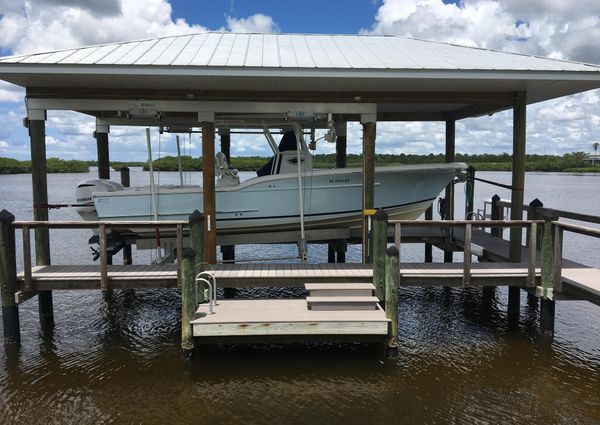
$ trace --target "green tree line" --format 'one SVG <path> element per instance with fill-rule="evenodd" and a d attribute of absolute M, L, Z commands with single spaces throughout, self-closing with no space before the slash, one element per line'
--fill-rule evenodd
<path fill-rule="evenodd" d="M 600 171 L 600 166 L 593 167 L 585 161 L 586 154 L 582 152 L 573 152 L 561 156 L 530 154 L 526 155 L 526 171 L 569 172 L 585 172 Z M 463 154 L 457 153 L 456 162 L 464 162 L 472 166 L 479 171 L 510 171 L 512 167 L 512 157 L 509 153 L 495 154 Z M 377 166 L 391 165 L 441 163 L 445 161 L 445 156 L 441 154 L 418 155 L 412 154 L 376 154 L 375 159 Z M 89 166 L 97 166 L 97 161 L 64 160 L 56 158 L 48 158 L 47 163 L 49 173 L 83 173 L 89 171 Z M 21 161 L 10 158 L 0 157 L 0 174 L 31 173 L 31 161 Z M 247 157 L 235 157 L 231 159 L 231 166 L 241 171 L 255 171 L 268 161 L 268 157 L 251 156 Z M 178 171 L 177 157 L 168 156 L 153 161 L 153 168 L 157 171 Z M 314 157 L 313 164 L 315 168 L 335 168 L 335 154 L 319 154 Z M 184 171 L 202 171 L 202 157 L 182 156 L 182 167 Z M 116 161 L 111 163 L 112 167 L 118 171 L 124 166 L 141 166 L 145 171 L 149 168 L 147 162 L 126 162 Z M 354 154 L 347 154 L 347 167 L 362 167 L 362 155 Z"/>

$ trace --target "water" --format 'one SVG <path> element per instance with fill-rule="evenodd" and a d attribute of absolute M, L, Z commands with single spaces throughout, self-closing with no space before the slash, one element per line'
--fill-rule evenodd
<path fill-rule="evenodd" d="M 182 360 L 179 348 L 179 296 L 176 290 L 154 290 L 116 291 L 106 298 L 98 291 L 54 291 L 56 329 L 48 333 L 39 328 L 35 298 L 20 306 L 22 347 L 0 347 L 0 423 L 38 424 L 69 423 L 212 423 L 325 423 L 329 424 L 400 423 L 600 423 L 600 308 L 587 302 L 563 301 L 556 304 L 556 331 L 553 340 L 539 334 L 536 308 L 522 296 L 521 319 L 517 329 L 507 327 L 507 291 L 500 287 L 492 297 L 485 297 L 480 289 L 404 288 L 400 289 L 400 356 L 387 360 L 370 347 L 355 345 L 230 346 L 204 349 L 192 363 Z M 528 173 L 526 201 L 538 196 L 547 206 L 596 214 L 600 211 L 599 176 Z M 20 219 L 31 218 L 30 175 L 0 176 L 0 208 L 7 208 Z M 54 263 L 90 263 L 90 252 L 86 245 L 87 231 L 51 232 Z M 600 267 L 599 246 L 567 233 L 564 256 Z M 73 186 L 86 175 L 49 175 L 49 198 L 52 203 L 72 202 Z M 422 260 L 422 247 L 404 245 L 403 259 Z M 296 247 L 274 246 L 262 254 L 285 256 L 295 253 Z M 476 205 L 496 192 L 493 187 L 477 185 Z M 50 211 L 51 220 L 78 219 L 71 210 Z M 478 173 L 481 177 L 509 183 L 510 173 Z M 311 260 L 326 259 L 325 246 L 310 246 Z M 146 184 L 147 173 L 133 171 L 132 184 Z M 239 248 L 237 257 L 256 256 L 257 247 Z M 266 296 L 266 290 L 243 290 L 240 297 Z M 361 254 L 357 247 L 349 247 L 348 259 L 357 262 Z M 162 173 L 162 183 L 178 181 L 175 173 Z M 149 261 L 148 252 L 135 252 L 137 263 Z M 282 290 L 280 296 L 299 296 L 299 290 Z M 508 198 L 508 192 L 499 190 L 500 197 Z"/>

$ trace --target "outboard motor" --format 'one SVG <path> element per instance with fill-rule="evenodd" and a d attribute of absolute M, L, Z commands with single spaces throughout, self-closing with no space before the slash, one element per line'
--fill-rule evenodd
<path fill-rule="evenodd" d="M 85 221 L 96 221 L 98 218 L 95 207 L 93 203 L 93 193 L 98 192 L 111 192 L 125 190 L 121 184 L 109 180 L 97 179 L 92 179 L 90 180 L 85 180 L 80 182 L 77 187 L 75 192 L 77 204 L 80 204 L 81 206 L 76 207 L 76 211 Z"/>

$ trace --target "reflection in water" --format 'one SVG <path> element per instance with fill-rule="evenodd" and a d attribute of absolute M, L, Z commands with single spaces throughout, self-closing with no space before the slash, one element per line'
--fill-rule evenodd
<path fill-rule="evenodd" d="M 104 296 L 96 291 L 58 291 L 54 293 L 56 328 L 47 332 L 40 330 L 35 298 L 21 306 L 22 347 L 0 346 L 0 424 L 182 423 L 312 423 L 316 424 L 391 423 L 600 423 L 600 308 L 587 302 L 561 301 L 556 305 L 556 332 L 553 339 L 540 335 L 537 303 L 522 293 L 519 323 L 514 328 L 508 326 L 506 289 L 402 288 L 399 292 L 399 357 L 385 360 L 378 348 L 361 345 L 314 344 L 199 347 L 192 362 L 182 359 L 179 344 L 180 299 L 176 289 L 115 291 Z M 54 258 L 64 257 L 73 262 L 89 263 L 88 248 L 78 244 L 89 236 L 81 231 L 70 238 L 53 235 Z M 9 184 L 1 180 L 0 203 L 6 206 L 5 194 L 18 218 L 29 218 L 31 200 L 15 203 L 19 195 L 9 190 L 29 187 L 30 177 L 8 176 Z M 71 201 L 62 197 L 82 176 L 62 176 L 50 185 L 52 201 Z M 403 247 L 402 258 L 422 260 L 422 248 Z M 273 293 L 263 290 L 238 290 L 238 297 L 261 297 Z M 301 297 L 303 290 L 277 290 L 276 296 Z M 311 258 L 325 258 L 325 247 L 311 247 Z M 356 247 L 349 247 L 348 259 L 356 262 L 361 254 Z M 281 256 L 289 255 L 295 247 L 271 247 Z M 598 261 L 593 251 L 582 253 L 590 261 Z M 254 247 L 243 247 L 238 254 L 253 254 Z M 528 187 L 535 187 L 536 175 L 528 175 Z M 139 252 L 135 260 L 139 263 L 149 260 Z M 560 176 L 560 184 L 569 184 L 569 176 Z M 572 187 L 582 187 L 582 180 L 572 180 Z M 67 214 L 53 219 L 76 219 Z M 133 172 L 132 179 L 147 181 Z M 571 198 L 585 191 L 570 191 Z M 490 180 L 504 179 L 500 172 Z M 13 183 L 25 177 L 26 183 Z M 548 204 L 542 193 L 535 193 Z"/>

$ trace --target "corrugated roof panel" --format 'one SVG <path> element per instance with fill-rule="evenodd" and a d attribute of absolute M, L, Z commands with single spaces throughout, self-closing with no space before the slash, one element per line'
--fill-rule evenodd
<path fill-rule="evenodd" d="M 320 41 L 320 36 L 306 36 L 305 39 L 312 58 L 317 68 L 333 68 L 334 65 Z"/>
<path fill-rule="evenodd" d="M 292 35 L 292 41 L 296 54 L 296 58 L 298 63 L 298 67 L 305 68 L 315 68 L 315 63 L 308 48 L 305 36 L 301 35 Z"/>
<path fill-rule="evenodd" d="M 120 46 L 120 44 L 113 44 L 101 46 L 96 50 L 90 54 L 83 58 L 77 63 L 81 64 L 94 64 L 103 58 L 111 52 Z"/>
<path fill-rule="evenodd" d="M 277 36 L 273 34 L 265 34 L 263 41 L 263 67 L 280 67 L 279 53 L 279 49 L 278 45 Z"/>
<path fill-rule="evenodd" d="M 405 43 L 406 39 L 398 38 L 391 38 L 390 41 L 393 46 L 393 48 L 404 52 L 409 59 L 414 63 L 417 69 L 447 69 L 450 67 L 448 63 L 440 59 L 437 55 L 431 55 L 421 41 L 417 40 L 413 40 L 419 43 Z"/>
<path fill-rule="evenodd" d="M 384 37 L 364 37 L 363 42 L 368 45 L 370 50 L 380 61 L 385 67 L 394 69 L 403 68 L 416 68 L 417 64 L 413 61 L 404 53 L 402 49 L 393 49 Z"/>
<path fill-rule="evenodd" d="M 246 59 L 246 55 L 250 38 L 250 34 L 238 34 L 233 44 L 226 66 L 233 66 L 240 67 L 244 65 Z"/>
<path fill-rule="evenodd" d="M 148 40 L 137 43 L 134 43 L 135 47 L 125 55 L 119 59 L 116 63 L 118 65 L 130 65 L 136 63 L 138 59 L 148 52 L 159 40 L 153 39 L 155 40 Z"/>
<path fill-rule="evenodd" d="M 134 42 L 132 43 L 126 43 L 122 44 L 103 58 L 96 63 L 100 64 L 109 64 L 118 63 L 119 60 L 131 52 L 139 43 Z"/>
<path fill-rule="evenodd" d="M 351 67 L 344 55 L 335 42 L 333 37 L 328 36 L 324 36 L 320 38 L 322 48 L 332 63 L 332 67 L 337 68 L 349 68 Z"/>
<path fill-rule="evenodd" d="M 37 63 L 53 54 L 52 51 L 51 53 L 47 53 L 35 54 L 27 56 L 17 62 L 21 63 Z"/>
<path fill-rule="evenodd" d="M 216 48 L 212 57 L 209 63 L 210 66 L 225 66 L 229 58 L 234 43 L 237 36 L 237 34 L 225 33 Z"/>
<path fill-rule="evenodd" d="M 70 50 L 66 50 L 60 51 L 55 52 L 49 56 L 46 57 L 38 62 L 39 63 L 57 63 L 75 53 L 76 52 L 75 48 Z"/>
<path fill-rule="evenodd" d="M 71 55 L 59 61 L 59 63 L 63 63 L 76 64 L 86 57 L 91 54 L 99 48 L 99 47 L 95 46 L 95 47 L 84 48 L 78 49 Z"/>
<path fill-rule="evenodd" d="M 207 38 L 198 51 L 192 60 L 191 65 L 200 66 L 204 66 L 208 65 L 223 35 L 222 33 L 209 33 Z"/>
<path fill-rule="evenodd" d="M 252 34 L 247 48 L 247 53 L 245 62 L 245 66 L 252 67 L 258 67 L 262 66 L 263 56 L 263 42 L 264 34 Z"/>
<path fill-rule="evenodd" d="M 169 65 L 178 57 L 180 53 L 185 47 L 191 39 L 193 37 L 190 35 L 186 36 L 176 37 L 173 42 L 153 63 L 155 65 Z"/>
<path fill-rule="evenodd" d="M 292 36 L 286 34 L 279 36 L 279 51 L 280 63 L 281 67 L 294 68 L 298 66 L 298 62 L 296 58 L 296 54 L 292 42 Z"/>
<path fill-rule="evenodd" d="M 359 52 L 357 48 L 359 41 L 355 39 L 337 38 L 333 38 L 336 44 L 344 54 L 345 58 L 352 68 L 368 68 L 372 67 L 369 60 L 364 59 Z M 378 62 L 372 61 L 376 63 L 378 63 L 380 67 L 382 65 Z"/>
<path fill-rule="evenodd" d="M 189 65 L 209 35 L 206 33 L 195 35 L 192 38 L 182 50 L 177 57 L 173 60 L 172 65 L 182 66 Z"/>
<path fill-rule="evenodd" d="M 153 63 L 162 55 L 166 52 L 176 39 L 176 37 L 165 38 L 159 39 L 159 41 L 151 47 L 148 51 L 138 58 L 135 64 L 142 65 L 148 65 Z"/>

